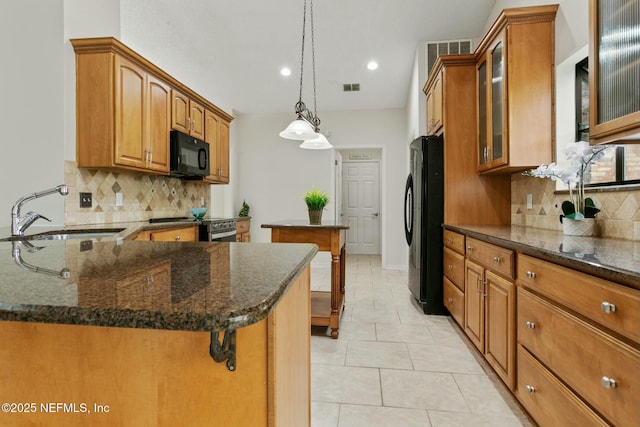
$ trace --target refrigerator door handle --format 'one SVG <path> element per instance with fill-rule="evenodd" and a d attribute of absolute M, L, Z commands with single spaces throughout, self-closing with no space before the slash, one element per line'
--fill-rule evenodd
<path fill-rule="evenodd" d="M 409 174 L 406 182 L 404 200 L 404 222 L 405 234 L 406 240 L 408 245 L 411 245 L 413 236 L 413 210 L 414 202 L 413 179 L 412 174 Z"/>

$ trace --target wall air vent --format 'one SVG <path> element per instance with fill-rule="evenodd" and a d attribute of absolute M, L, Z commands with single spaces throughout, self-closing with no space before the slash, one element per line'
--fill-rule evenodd
<path fill-rule="evenodd" d="M 462 40 L 440 41 L 426 42 L 427 75 L 429 75 L 433 66 L 440 55 L 455 54 L 467 54 L 472 52 L 472 41 L 470 40 Z"/>
<path fill-rule="evenodd" d="M 360 84 L 358 83 L 352 83 L 348 84 L 343 84 L 343 91 L 346 92 L 351 92 L 360 91 Z"/>

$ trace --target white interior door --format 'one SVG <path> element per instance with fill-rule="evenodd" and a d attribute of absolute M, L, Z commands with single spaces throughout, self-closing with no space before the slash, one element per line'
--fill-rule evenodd
<path fill-rule="evenodd" d="M 334 172 L 335 194 L 335 217 L 337 221 L 343 220 L 342 203 L 342 156 L 339 151 L 335 150 L 335 168 Z"/>
<path fill-rule="evenodd" d="M 348 253 L 357 254 L 380 254 L 380 195 L 379 162 L 343 162 L 342 173 L 343 219 L 350 227 L 347 233 L 347 240 L 346 249 Z"/>

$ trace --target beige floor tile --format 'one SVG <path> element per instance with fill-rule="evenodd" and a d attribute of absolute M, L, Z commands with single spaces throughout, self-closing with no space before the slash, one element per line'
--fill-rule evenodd
<path fill-rule="evenodd" d="M 340 409 L 340 404 L 336 403 L 318 402 L 312 402 L 311 409 L 311 427 L 338 427 L 338 420 Z"/>
<path fill-rule="evenodd" d="M 348 343 L 346 358 L 346 366 L 352 366 L 369 367 L 399 369 L 413 369 L 413 367 L 406 343 L 382 342 L 353 340 Z"/>
<path fill-rule="evenodd" d="M 425 325 L 403 324 L 376 323 L 376 335 L 378 341 L 393 342 L 416 343 L 433 344 L 434 340 L 429 330 Z"/>
<path fill-rule="evenodd" d="M 380 373 L 382 385 L 382 391 L 384 406 L 420 409 L 432 409 L 459 412 L 469 412 L 469 409 L 452 375 L 447 373 L 381 369 Z"/>
<path fill-rule="evenodd" d="M 378 369 L 372 368 L 337 366 L 313 364 L 311 367 L 311 396 L 313 401 L 357 404 L 378 406 L 382 406 L 382 398 L 380 386 L 380 374 Z"/>
<path fill-rule="evenodd" d="M 429 411 L 429 418 L 433 427 L 520 427 L 528 425 L 521 420 L 512 415 L 510 416 L 500 416 L 480 414 L 476 414 L 433 411 Z"/>
<path fill-rule="evenodd" d="M 491 381 L 486 375 L 453 374 L 455 380 L 458 385 L 465 400 L 473 413 L 488 415 L 497 415 L 502 416 L 514 414 L 513 413 Z"/>
<path fill-rule="evenodd" d="M 410 354 L 415 370 L 437 372 L 464 373 L 484 375 L 484 371 L 473 356 L 469 352 L 465 351 L 459 346 L 448 347 L 443 345 L 423 344 L 408 344 Z"/>
<path fill-rule="evenodd" d="M 376 407 L 353 405 L 341 405 L 339 419 L 338 427 L 429 427 L 430 425 L 426 410 L 382 407 Z"/>
<path fill-rule="evenodd" d="M 376 341 L 376 324 L 373 322 L 359 322 L 343 319 L 340 325 L 339 332 L 340 340 L 351 340 Z"/>
<path fill-rule="evenodd" d="M 311 340 L 311 363 L 314 364 L 339 365 L 345 365 L 345 361 L 348 341 L 343 339 L 339 340 L 332 339 L 325 334 L 324 336 L 320 336 L 312 335 Z M 342 328 L 339 329 L 342 333 Z"/>
<path fill-rule="evenodd" d="M 397 310 L 393 308 L 389 309 L 378 309 L 374 310 L 367 307 L 360 307 L 356 305 L 351 308 L 353 309 L 349 320 L 363 322 L 390 323 L 399 323 L 400 321 Z"/>

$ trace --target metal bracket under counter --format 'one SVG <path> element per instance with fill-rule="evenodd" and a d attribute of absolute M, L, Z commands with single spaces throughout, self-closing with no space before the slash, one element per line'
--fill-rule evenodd
<path fill-rule="evenodd" d="M 229 371 L 235 371 L 236 367 L 236 332 L 235 328 L 230 330 L 225 330 L 222 342 L 220 344 L 219 337 L 220 331 L 211 331 L 210 350 L 210 354 L 213 360 L 218 363 L 226 361 L 226 365 Z"/>

